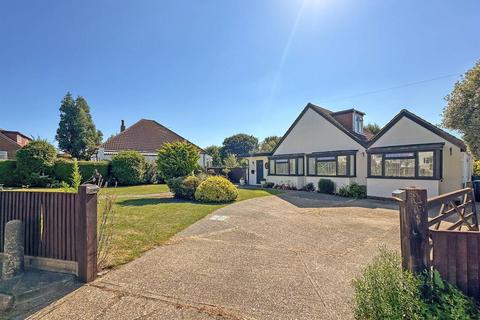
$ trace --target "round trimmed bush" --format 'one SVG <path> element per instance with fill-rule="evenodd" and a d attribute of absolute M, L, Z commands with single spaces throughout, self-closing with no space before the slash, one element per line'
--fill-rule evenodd
<path fill-rule="evenodd" d="M 320 179 L 318 183 L 318 191 L 319 193 L 334 194 L 335 190 L 335 185 L 333 181 L 329 179 Z"/>
<path fill-rule="evenodd" d="M 168 184 L 170 191 L 174 194 L 176 198 L 187 199 L 194 199 L 196 190 L 203 180 L 201 177 L 195 176 L 189 176 L 185 177 L 180 177 L 168 180 L 167 184 Z"/>
<path fill-rule="evenodd" d="M 54 146 L 45 140 L 34 140 L 23 147 L 16 152 L 17 166 L 17 173 L 23 183 L 33 186 L 45 187 L 51 180 L 50 176 L 53 172 L 54 163 L 56 159 L 57 152 Z"/>
<path fill-rule="evenodd" d="M 145 167 L 145 159 L 139 152 L 135 151 L 124 151 L 117 154 L 112 157 L 111 168 L 113 176 L 115 177 L 120 185 L 134 185 L 142 183 L 144 181 Z"/>
<path fill-rule="evenodd" d="M 202 202 L 228 202 L 236 200 L 238 196 L 238 191 L 236 187 L 228 180 L 222 177 L 217 176 L 213 176 L 208 178 L 199 185 L 195 193 L 195 200 Z"/>

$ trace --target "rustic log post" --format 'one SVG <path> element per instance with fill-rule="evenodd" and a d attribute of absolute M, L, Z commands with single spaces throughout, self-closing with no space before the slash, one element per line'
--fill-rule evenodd
<path fill-rule="evenodd" d="M 421 273 L 429 267 L 430 257 L 429 259 L 430 252 L 428 222 L 427 190 L 411 187 L 403 189 L 405 193 L 403 194 L 404 200 L 400 206 L 400 230 L 401 244 L 402 264 L 403 268 L 418 274 Z"/>
<path fill-rule="evenodd" d="M 95 280 L 97 273 L 97 194 L 98 188 L 93 185 L 80 185 L 78 192 L 78 202 L 77 207 L 79 210 L 77 216 L 77 226 L 76 230 L 77 246 L 78 274 L 79 281 L 88 282 Z"/>

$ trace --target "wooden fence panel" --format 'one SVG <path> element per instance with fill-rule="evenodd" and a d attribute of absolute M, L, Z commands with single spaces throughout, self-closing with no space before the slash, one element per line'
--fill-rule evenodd
<path fill-rule="evenodd" d="M 441 275 L 448 282 L 456 286 L 466 294 L 480 300 L 480 236 L 480 232 L 459 231 L 431 230 L 431 235 L 433 242 L 433 266 Z"/>
<path fill-rule="evenodd" d="M 25 230 L 25 255 L 72 261 L 77 261 L 75 246 L 76 239 L 74 223 L 78 210 L 76 205 L 78 194 L 68 193 L 38 192 L 7 192 L 0 192 L 0 252 L 3 252 L 4 232 L 5 225 L 8 221 L 16 219 L 23 221 Z"/>

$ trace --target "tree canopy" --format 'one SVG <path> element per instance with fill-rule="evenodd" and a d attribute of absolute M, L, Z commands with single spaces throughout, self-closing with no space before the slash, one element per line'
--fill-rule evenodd
<path fill-rule="evenodd" d="M 480 159 L 480 61 L 478 61 L 473 68 L 466 72 L 462 79 L 456 83 L 452 92 L 445 97 L 447 104 L 443 111 L 443 118 L 442 123 L 444 127 L 459 131 L 462 135 L 465 142 L 476 159 Z"/>
<path fill-rule="evenodd" d="M 277 136 L 268 136 L 260 143 L 259 147 L 259 151 L 264 152 L 271 152 L 275 148 L 279 141 L 280 141 L 281 137 Z"/>
<path fill-rule="evenodd" d="M 63 151 L 68 153 L 75 158 L 88 160 L 102 140 L 102 132 L 96 129 L 94 122 L 90 113 L 90 108 L 87 101 L 79 95 L 75 101 L 69 91 L 62 100 L 60 108 L 60 119 L 59 126 L 57 130 L 56 139 L 59 144 L 59 148 Z"/>
<path fill-rule="evenodd" d="M 381 128 L 378 124 L 374 123 L 369 123 L 363 128 L 366 130 L 370 132 L 375 135 L 376 134 L 381 130 Z"/>
<path fill-rule="evenodd" d="M 221 147 L 213 145 L 206 147 L 205 150 L 212 158 L 212 165 L 215 166 L 221 166 L 222 164 L 221 151 Z"/>
<path fill-rule="evenodd" d="M 254 151 L 258 148 L 258 139 L 252 135 L 249 135 L 241 133 L 237 134 L 231 136 L 224 139 L 223 144 L 221 151 L 222 158 L 225 158 L 227 155 L 232 154 L 237 156 L 247 154 Z"/>

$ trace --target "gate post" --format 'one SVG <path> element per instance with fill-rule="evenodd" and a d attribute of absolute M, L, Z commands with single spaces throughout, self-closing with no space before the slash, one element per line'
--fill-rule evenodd
<path fill-rule="evenodd" d="M 401 246 L 402 264 L 403 268 L 417 274 L 421 273 L 429 267 L 430 256 L 430 251 L 428 225 L 428 217 L 427 190 L 423 189 L 418 189 L 414 187 L 404 188 L 403 190 L 397 197 L 401 198 L 400 207 L 400 234 Z"/>
<path fill-rule="evenodd" d="M 77 197 L 77 216 L 76 231 L 78 271 L 78 277 L 80 281 L 85 282 L 93 281 L 96 277 L 97 273 L 97 195 L 98 187 L 94 185 L 81 185 L 79 188 Z"/>

